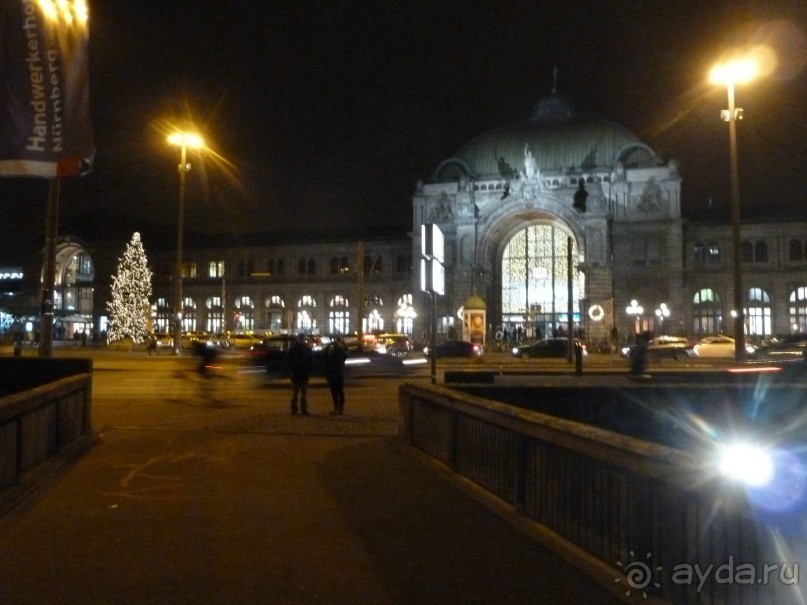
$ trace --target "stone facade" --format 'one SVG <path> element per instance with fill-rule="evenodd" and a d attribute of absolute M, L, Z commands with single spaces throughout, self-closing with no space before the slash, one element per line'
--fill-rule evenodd
<path fill-rule="evenodd" d="M 681 201 L 681 179 L 675 162 L 662 162 L 646 145 L 616 125 L 588 120 L 579 116 L 564 102 L 554 97 L 540 103 L 533 121 L 481 136 L 438 167 L 429 183 L 419 183 L 413 196 L 414 224 L 436 223 L 445 235 L 447 293 L 438 303 L 438 314 L 449 318 L 469 295 L 477 293 L 487 301 L 489 326 L 525 324 L 526 332 L 543 333 L 568 325 L 568 300 L 556 287 L 573 277 L 573 329 L 582 330 L 590 340 L 606 340 L 614 327 L 622 328 L 618 310 L 639 296 L 652 305 L 663 302 L 680 310 L 683 273 Z M 542 285 L 529 275 L 530 256 L 525 257 L 526 272 L 521 278 L 503 274 L 503 258 L 514 235 L 533 225 L 553 226 L 554 245 L 560 257 L 566 244 L 564 233 L 571 238 L 576 255 L 567 271 L 555 263 L 549 275 L 543 272 L 539 278 L 553 286 Z M 524 289 L 521 315 L 505 298 L 503 291 Z M 413 257 L 420 255 L 419 229 L 414 228 Z M 523 277 L 524 284 L 509 285 Z M 422 309 L 428 301 L 421 297 Z"/>

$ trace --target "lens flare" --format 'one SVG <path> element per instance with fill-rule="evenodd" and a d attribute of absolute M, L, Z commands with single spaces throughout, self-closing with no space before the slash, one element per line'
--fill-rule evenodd
<path fill-rule="evenodd" d="M 720 454 L 719 471 L 728 477 L 741 482 L 749 486 L 760 487 L 770 482 L 774 475 L 774 464 L 770 454 L 764 448 L 745 443 L 736 443 L 724 447 Z"/>

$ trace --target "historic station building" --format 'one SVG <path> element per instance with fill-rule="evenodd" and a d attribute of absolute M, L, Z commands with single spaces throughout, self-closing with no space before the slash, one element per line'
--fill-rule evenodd
<path fill-rule="evenodd" d="M 680 208 L 681 179 L 675 162 L 662 163 L 648 145 L 617 124 L 580 115 L 562 98 L 552 95 L 539 103 L 531 120 L 480 135 L 438 166 L 433 181 L 418 184 L 414 199 L 414 224 L 436 223 L 445 235 L 447 295 L 437 305 L 446 317 L 474 294 L 486 302 L 488 328 L 502 326 L 533 336 L 569 331 L 570 316 L 573 329 L 593 340 L 606 340 L 615 328 L 625 330 L 624 310 L 635 298 L 649 309 L 662 304 L 679 312 L 688 303 L 684 288 L 683 226 Z M 419 230 L 414 230 L 413 256 L 420 251 Z"/>
<path fill-rule="evenodd" d="M 581 115 L 563 98 L 553 94 L 538 103 L 530 120 L 478 135 L 416 184 L 412 199 L 412 224 L 395 229 L 371 229 L 361 233 L 302 234 L 187 238 L 183 258 L 183 325 L 187 330 L 304 331 L 317 333 L 402 332 L 421 338 L 429 329 L 433 302 L 438 334 L 489 340 L 500 326 L 529 339 L 572 329 L 594 344 L 647 331 L 697 337 L 732 331 L 732 231 L 727 217 L 709 221 L 688 219 L 681 214 L 681 178 L 676 160 L 662 161 L 649 146 L 618 124 Z M 807 223 L 803 220 L 749 220 L 743 216 L 741 249 L 745 327 L 749 339 L 807 331 Z M 68 337 L 76 329 L 104 329 L 110 279 L 126 241 L 96 242 L 80 232 L 61 242 L 57 258 L 56 317 Z M 36 324 L 41 255 L 32 253 L 30 266 L 9 266 L 0 259 L 0 304 Z M 156 330 L 167 330 L 172 318 L 174 243 L 170 236 L 150 241 L 144 233 L 144 245 L 154 271 L 152 319 Z M 433 298 L 421 289 L 421 225 L 437 225 L 444 238 L 445 293 Z M 465 322 L 471 310 L 485 322 L 472 328 Z"/>

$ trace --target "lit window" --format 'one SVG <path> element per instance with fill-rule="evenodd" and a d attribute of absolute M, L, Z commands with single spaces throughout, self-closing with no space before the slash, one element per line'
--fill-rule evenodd
<path fill-rule="evenodd" d="M 220 278 L 224 277 L 224 261 L 220 260 L 221 261 L 210 261 L 208 265 L 208 277 L 213 278 Z"/>
<path fill-rule="evenodd" d="M 195 279 L 197 276 L 197 266 L 196 262 L 184 262 L 182 268 L 182 277 L 185 278 Z"/>

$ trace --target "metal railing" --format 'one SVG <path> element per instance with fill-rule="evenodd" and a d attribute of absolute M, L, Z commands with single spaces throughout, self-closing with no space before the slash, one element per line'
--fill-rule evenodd
<path fill-rule="evenodd" d="M 532 520 L 564 544 L 572 543 L 582 559 L 591 557 L 603 564 L 597 570 L 600 582 L 668 603 L 746 604 L 803 602 L 797 582 L 799 552 L 777 531 L 760 523 L 737 488 L 708 474 L 707 465 L 695 454 L 440 387 L 408 384 L 399 387 L 399 437 L 511 505 L 514 512 Z"/>

